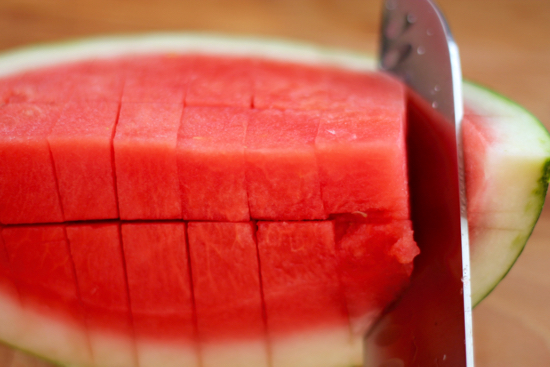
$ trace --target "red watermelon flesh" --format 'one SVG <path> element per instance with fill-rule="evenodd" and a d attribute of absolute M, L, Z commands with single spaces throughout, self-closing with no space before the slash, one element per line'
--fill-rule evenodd
<path fill-rule="evenodd" d="M 484 173 L 482 169 L 482 158 L 485 153 L 490 142 L 488 139 L 488 132 L 481 131 L 477 123 L 480 117 L 475 115 L 466 113 L 464 119 L 469 123 L 465 123 L 463 128 L 464 140 L 467 141 L 468 147 L 474 151 L 479 152 L 479 155 L 475 155 L 469 156 L 467 162 L 465 162 L 469 173 L 468 178 L 470 184 L 474 185 L 478 182 L 485 182 Z M 478 205 L 479 205 L 479 196 L 483 196 L 484 189 L 476 187 L 476 190 L 471 190 L 472 194 L 469 195 L 468 208 L 469 215 L 475 213 Z"/>
<path fill-rule="evenodd" d="M 15 299 L 20 297 L 15 286 L 13 282 L 11 270 L 5 247 L 4 242 L 2 236 L 0 236 L 0 285 L 1 293 L 9 297 L 13 297 Z M 1 227 L 0 232 L 1 234 Z"/>
<path fill-rule="evenodd" d="M 133 366 L 137 365 L 135 360 L 136 352 L 133 340 L 133 331 L 131 319 L 123 254 L 120 239 L 119 223 L 74 224 L 66 227 L 67 235 L 74 264 L 77 282 L 84 311 L 93 358 L 95 363 L 102 366 Z"/>
<path fill-rule="evenodd" d="M 32 71 L 9 78 L 0 87 L 0 95 L 4 103 L 57 103 L 69 101 L 109 101 L 118 102 L 123 88 L 123 76 L 120 71 L 122 65 L 116 61 L 109 62 L 93 61 L 46 68 L 42 70 Z"/>
<path fill-rule="evenodd" d="M 405 107 L 403 103 L 400 108 L 388 109 L 375 107 L 368 110 L 363 110 L 328 112 L 322 115 L 315 143 L 322 197 L 325 209 L 329 213 L 361 213 L 366 217 L 371 210 L 375 212 L 383 208 L 391 218 L 404 219 L 409 218 L 409 212 L 405 142 Z"/>
<path fill-rule="evenodd" d="M 346 361 L 351 364 L 352 339 L 343 291 L 338 274 L 338 260 L 335 242 L 333 222 L 328 221 L 317 221 L 313 222 L 258 222 L 258 248 L 260 259 L 263 289 L 267 318 L 267 328 L 272 346 L 273 366 L 299 365 L 314 366 L 324 363 L 331 364 Z"/>
<path fill-rule="evenodd" d="M 140 367 L 155 366 L 196 366 L 198 362 L 194 309 L 192 299 L 192 287 L 190 279 L 185 224 L 180 222 L 172 222 L 152 223 L 123 223 L 121 229 L 132 316 L 138 354 L 138 363 Z M 150 266 L 155 263 L 159 266 Z"/>
<path fill-rule="evenodd" d="M 466 110 L 464 118 L 465 122 L 463 130 L 465 149 L 476 153 L 465 157 L 465 170 L 468 174 L 466 178 L 468 189 L 468 218 L 477 227 L 493 228 L 501 230 L 513 230 L 523 228 L 525 222 L 514 213 L 518 211 L 525 211 L 528 207 L 536 205 L 528 198 L 523 198 L 528 204 L 518 208 L 516 203 L 507 203 L 503 201 L 497 205 L 487 201 L 487 192 L 496 191 L 500 188 L 491 180 L 487 178 L 494 172 L 488 172 L 484 169 L 483 162 L 494 154 L 495 144 L 502 136 L 495 136 L 495 132 L 490 129 L 490 118 Z M 470 237 L 475 239 L 478 228 L 470 227 Z M 520 192 L 514 192 L 514 196 L 523 197 Z M 489 213 L 487 208 L 498 208 Z M 510 160 L 510 164 L 519 165 L 514 161 Z M 502 121 L 510 117 L 500 117 Z M 510 181 L 513 177 L 504 177 Z M 509 185 L 511 191 L 514 185 Z M 506 152 L 511 156 L 511 152 Z"/>
<path fill-rule="evenodd" d="M 22 75 L 17 75 L 3 79 L 3 83 L 0 87 L 0 95 L 3 103 L 54 103 L 60 100 L 68 100 L 71 95 L 66 93 L 67 81 L 67 71 L 62 71 L 57 68 L 46 73 L 40 72 L 29 72 Z"/>
<path fill-rule="evenodd" d="M 252 88 L 251 61 L 246 59 L 233 59 L 224 57 L 198 56 L 194 60 L 190 83 L 186 94 L 185 101 L 185 106 L 224 106 L 250 108 L 252 103 Z"/>
<path fill-rule="evenodd" d="M 119 109 L 118 103 L 110 102 L 73 102 L 65 105 L 60 116 L 48 137 L 48 141 L 54 164 L 65 221 L 118 218 L 118 213 L 112 152 L 112 140 Z"/>
<path fill-rule="evenodd" d="M 353 332 L 357 335 L 363 335 L 382 309 L 399 295 L 411 274 L 413 266 L 412 261 L 419 252 L 414 242 L 411 221 L 404 221 L 395 221 L 385 224 L 375 224 L 355 222 L 348 223 L 342 222 L 336 222 L 337 246 L 339 269 L 344 294 Z M 380 288 L 378 283 L 382 277 L 386 286 Z"/>
<path fill-rule="evenodd" d="M 18 289 L 14 283 L 10 264 L 7 255 L 3 239 L 1 235 L 1 226 L 0 229 L 0 324 L 4 326 L 0 330 L 0 339 L 5 340 L 14 339 L 14 333 L 17 334 L 18 324 L 17 310 L 21 305 Z"/>
<path fill-rule="evenodd" d="M 260 219 L 283 219 L 291 220 L 322 219 L 327 217 L 322 203 L 317 163 L 314 146 L 319 123 L 318 112 L 267 110 L 260 110 L 252 113 L 246 136 L 246 177 L 251 218 Z"/>
<path fill-rule="evenodd" d="M 53 359 L 66 362 L 90 363 L 91 355 L 79 292 L 75 280 L 75 271 L 66 237 L 64 225 L 42 225 L 40 226 L 20 226 L 3 228 L 2 234 L 11 269 L 12 278 L 19 292 L 22 308 L 26 314 L 24 319 L 19 320 L 18 329 L 11 332 L 19 332 L 18 339 L 21 347 L 49 356 Z M 56 323 L 64 324 L 62 328 L 57 328 Z"/>
<path fill-rule="evenodd" d="M 247 191 L 245 184 L 245 150 L 244 141 L 249 119 L 249 110 L 238 108 L 189 107 L 185 109 L 178 135 L 177 152 L 178 172 L 182 198 L 183 220 L 247 221 L 250 217 Z M 211 184 L 205 185 L 205 181 Z"/>
<path fill-rule="evenodd" d="M 359 73 L 347 70 L 331 70 L 327 78 L 327 86 L 328 92 L 327 105 L 327 109 L 361 110 L 370 110 L 374 107 L 385 110 L 394 110 L 401 111 L 403 108 L 403 96 L 405 92 L 403 85 L 393 79 L 388 74 L 382 73 Z"/>
<path fill-rule="evenodd" d="M 69 81 L 70 85 L 66 87 L 66 91 L 69 95 L 68 100 L 77 101 L 105 101 L 118 102 L 120 101 L 123 88 L 124 76 L 119 72 L 120 67 L 117 62 L 107 63 L 96 61 L 98 62 L 83 63 L 75 70 L 71 72 L 73 73 Z M 58 99 L 53 103 L 59 103 Z"/>
<path fill-rule="evenodd" d="M 404 146 L 403 89 L 399 84 L 385 77 L 370 77 L 373 91 L 378 87 L 384 94 L 385 103 L 356 94 L 355 100 L 352 93 L 357 89 L 351 81 L 340 76 L 341 72 L 325 71 L 311 67 L 308 75 L 324 74 L 318 78 L 330 81 L 335 85 L 334 94 L 349 82 L 350 104 L 345 110 L 337 101 L 334 105 L 326 104 L 330 109 L 310 111 L 311 117 L 304 117 L 305 112 L 293 114 L 290 110 L 252 110 L 259 114 L 274 115 L 284 113 L 286 124 L 294 123 L 305 128 L 300 139 L 293 143 L 289 125 L 279 138 L 269 128 L 270 119 L 264 119 L 265 125 L 260 136 L 254 136 L 255 129 L 249 129 L 244 136 L 256 147 L 245 147 L 245 151 L 257 153 L 259 147 L 275 144 L 280 152 L 280 163 L 298 151 L 296 143 L 301 140 L 303 152 L 309 151 L 299 167 L 291 168 L 302 177 L 308 170 L 306 184 L 298 189 L 298 194 L 280 194 L 280 208 L 294 207 L 282 217 L 268 216 L 261 213 L 252 219 L 323 219 L 328 215 L 352 213 L 375 213 L 401 219 L 408 217 Z M 182 193 L 180 185 L 181 179 L 187 172 L 178 172 L 175 156 L 178 131 L 183 128 L 182 117 L 184 109 L 181 104 L 123 102 L 115 128 L 116 132 L 112 143 L 114 153 L 117 202 L 122 220 L 180 219 L 183 212 L 196 210 L 197 206 L 182 207 L 181 197 L 199 197 L 205 193 L 202 187 L 195 185 L 196 193 Z M 114 66 L 129 68 L 126 77 L 137 76 L 143 71 L 136 63 L 117 61 L 111 63 L 104 61 L 106 75 L 112 75 Z M 8 182 L 21 181 L 21 185 L 38 186 L 32 193 L 47 189 L 47 181 L 31 180 L 29 175 L 20 172 Z M 90 172 L 101 167 L 102 176 L 107 177 L 107 167 L 104 150 L 101 159 L 80 165 L 79 170 Z M 70 183 L 61 177 L 58 184 L 63 197 L 67 196 L 66 187 L 74 188 L 92 185 L 91 179 L 84 179 Z M 4 223 L 61 222 L 52 215 L 44 219 L 12 218 Z M 189 217 L 198 220 L 211 220 L 215 218 L 226 218 L 230 220 L 247 220 L 246 216 L 228 218 L 226 214 L 213 212 L 201 217 Z M 319 181 L 325 214 L 321 214 L 316 191 L 317 175 Z M 73 203 L 63 201 L 69 212 L 82 208 L 76 197 Z M 290 178 L 272 162 L 268 165 L 285 180 Z M 55 150 L 58 136 L 69 132 L 54 131 L 50 138 Z M 69 162 L 78 166 L 78 160 L 58 158 L 60 168 Z M 15 200 L 13 208 L 29 198 L 20 198 L 10 193 L 9 200 Z M 94 65 L 74 67 L 79 70 L 92 69 L 97 74 L 101 67 Z M 190 65 L 197 57 L 180 57 L 182 65 Z M 260 187 L 261 200 L 271 200 L 267 192 Z M 77 216 L 67 213 L 70 220 L 80 220 L 86 216 L 81 213 Z M 315 137 L 315 160 L 311 154 L 311 137 Z M 184 79 L 188 69 L 173 77 L 177 80 Z M 289 76 L 295 73 L 290 64 L 282 64 L 280 74 L 283 66 L 289 69 Z M 58 130 L 68 129 L 63 119 L 58 124 Z M 202 74 L 196 72 L 193 84 L 197 84 Z M 312 125 L 318 116 L 320 121 L 318 130 Z M 223 70 L 227 69 L 235 63 L 224 63 Z M 150 70 L 151 66 L 146 62 L 143 70 Z M 147 82 L 143 81 L 142 90 L 147 90 Z M 307 88 L 309 78 L 301 80 Z M 296 66 L 302 72 L 306 66 Z M 311 120 L 306 123 L 297 123 L 301 120 Z M 255 198 L 248 205 L 254 207 Z M 253 78 L 260 79 L 259 75 L 252 74 Z M 257 140 L 266 137 L 265 143 Z M 167 58 L 161 57 L 159 64 Z M 285 186 L 277 185 L 281 191 Z M 182 81 L 181 88 L 187 88 Z"/>
<path fill-rule="evenodd" d="M 370 77 L 374 92 L 376 85 L 384 94 L 381 98 L 363 95 L 348 75 L 339 71 L 299 65 L 269 63 L 268 76 L 261 70 L 259 62 L 208 60 L 203 56 L 161 56 L 144 60 L 103 61 L 106 75 L 118 66 L 126 79 L 124 92 L 115 88 L 113 103 L 93 97 L 82 110 L 83 131 L 98 131 L 95 135 L 71 141 L 75 154 L 62 154 L 69 135 L 77 136 L 76 127 L 67 125 L 68 116 L 85 98 L 67 104 L 59 122 L 52 116 L 53 133 L 42 133 L 43 150 L 48 153 L 53 189 L 47 197 L 64 198 L 77 188 L 88 193 L 101 177 L 114 177 L 119 216 L 92 214 L 86 199 L 62 200 L 66 220 L 78 220 L 67 227 L 76 277 L 71 280 L 87 320 L 75 329 L 89 339 L 93 357 L 108 364 L 108 340 L 116 340 L 121 345 L 115 357 L 140 366 L 222 364 L 216 356 L 223 354 L 237 366 L 241 355 L 260 364 L 285 365 L 292 362 L 320 366 L 360 363 L 360 337 L 353 333 L 359 320 L 371 317 L 405 285 L 417 247 L 410 238 L 404 144 L 404 94 L 401 86 L 387 78 Z M 28 199 L 15 197 L 4 232 L 24 228 L 55 228 L 33 224 L 40 222 L 63 222 L 63 218 L 18 217 L 13 208 Z M 27 192 L 38 193 L 48 187 L 47 175 L 29 184 L 24 173 L 11 175 L 28 187 Z M 118 102 L 121 107 L 115 126 L 102 119 L 94 123 L 95 116 L 113 115 Z M 364 302 L 361 281 L 372 281 L 369 302 Z M 29 105 L 9 102 L 1 108 L 22 111 Z M 90 68 L 95 79 L 99 62 L 74 67 L 79 70 Z M 101 201 L 111 186 L 104 184 L 93 201 Z M 43 251 L 44 261 L 55 264 L 57 254 Z M 243 299 L 246 293 L 252 301 L 246 307 L 233 299 Z M 55 359 L 70 362 L 72 350 Z M 372 267 L 371 256 L 378 256 L 383 263 Z M 297 91 L 290 99 L 284 96 L 290 88 Z M 214 269 L 202 265 L 206 260 L 217 264 Z M 163 96 L 164 88 L 174 91 L 174 96 Z M 192 79 L 188 84 L 189 65 L 193 65 Z M 52 210 L 36 210 L 36 217 Z M 243 283 L 228 282 L 243 276 Z M 265 352 L 265 331 L 270 338 Z M 87 261 L 88 249 L 96 257 Z M 326 102 L 331 92 L 335 103 Z M 71 313 L 65 305 L 60 312 Z M 106 220 L 88 223 L 91 218 Z M 121 239 L 115 236 L 119 225 Z M 387 275 L 390 268 L 398 275 Z M 22 227 L 11 223 L 30 223 Z"/>
<path fill-rule="evenodd" d="M 250 222 L 237 223 L 205 222 L 189 222 L 188 233 L 193 283 L 193 289 L 197 316 L 198 334 L 201 347 L 203 366 L 268 366 L 268 361 L 266 331 L 262 309 L 262 301 L 257 250 L 254 236 L 255 232 L 254 224 Z"/>
<path fill-rule="evenodd" d="M 193 60 L 184 60 L 180 57 L 168 56 L 162 57 L 142 57 L 130 60 L 126 66 L 127 70 L 124 81 L 124 87 L 122 95 L 122 102 L 147 103 L 157 103 L 182 104 L 184 101 L 190 74 L 189 70 Z M 163 67 L 159 69 L 158 64 L 162 63 Z"/>
<path fill-rule="evenodd" d="M 326 109 L 329 104 L 328 96 L 328 74 L 326 68 L 322 68 L 302 65 L 288 64 L 279 62 L 267 61 L 261 61 L 256 63 L 255 67 L 253 104 L 255 108 L 262 109 L 287 109 L 310 110 L 321 110 Z"/>
<path fill-rule="evenodd" d="M 118 202 L 121 219 L 174 219 L 181 218 L 181 201 L 178 178 L 176 158 L 177 137 L 183 106 L 178 104 L 150 103 L 122 103 L 113 144 L 116 170 Z"/>
<path fill-rule="evenodd" d="M 56 178 L 47 138 L 59 115 L 59 107 L 54 105 L 21 103 L 23 104 L 9 104 L 0 106 L 0 203 L 0 222 L 5 224 L 20 223 L 63 222 L 63 216 L 58 195 Z"/>

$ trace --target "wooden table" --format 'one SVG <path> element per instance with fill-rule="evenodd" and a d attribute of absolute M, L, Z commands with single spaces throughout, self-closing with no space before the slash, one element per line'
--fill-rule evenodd
<path fill-rule="evenodd" d="M 46 41 L 55 41 L 86 36 L 156 31 L 197 31 L 281 37 L 375 53 L 381 2 L 376 0 L 163 0 L 3 0 L 0 3 L 0 50 Z M 498 91 L 523 105 L 550 128 L 550 2 L 545 0 L 439 0 L 439 4 L 445 12 L 461 51 L 464 76 Z M 478 367 L 541 367 L 550 365 L 550 207 L 547 205 L 526 249 L 508 276 L 497 288 L 474 312 L 476 358 Z"/>

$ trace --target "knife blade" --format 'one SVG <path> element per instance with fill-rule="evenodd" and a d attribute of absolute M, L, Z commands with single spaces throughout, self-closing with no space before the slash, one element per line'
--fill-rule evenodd
<path fill-rule="evenodd" d="M 411 200 L 411 213 L 415 238 L 422 252 L 415 261 L 410 284 L 399 299 L 387 308 L 365 337 L 364 350 L 364 367 L 388 367 L 439 366 L 474 367 L 470 285 L 469 240 L 463 167 L 461 125 L 463 115 L 462 80 L 458 50 L 441 11 L 429 0 L 386 0 L 383 7 L 380 59 L 380 68 L 404 81 L 409 87 L 407 108 L 408 132 L 409 181 Z"/>

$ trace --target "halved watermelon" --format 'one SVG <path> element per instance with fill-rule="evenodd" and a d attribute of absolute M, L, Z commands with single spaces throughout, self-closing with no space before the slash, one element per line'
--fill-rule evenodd
<path fill-rule="evenodd" d="M 80 366 L 246 366 L 250 365 L 342 367 L 361 364 L 361 336 L 378 313 L 405 288 L 418 250 L 414 242 L 409 213 L 405 143 L 405 89 L 392 78 L 374 71 L 374 61 L 360 55 L 272 41 L 226 39 L 187 35 L 156 35 L 131 38 L 109 38 L 16 51 L 0 57 L 0 285 L 0 341 L 61 364 Z M 477 303 L 499 282 L 520 253 L 542 209 L 550 172 L 550 135 L 533 117 L 513 103 L 469 83 L 464 88 L 466 109 L 464 139 L 471 236 L 473 302 Z"/>

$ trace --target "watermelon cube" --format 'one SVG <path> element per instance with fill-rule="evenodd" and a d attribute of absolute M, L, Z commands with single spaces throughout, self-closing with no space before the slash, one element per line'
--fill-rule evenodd
<path fill-rule="evenodd" d="M 319 176 L 323 203 L 326 211 L 331 214 L 348 213 L 360 213 L 364 216 L 381 213 L 389 218 L 408 219 L 409 213 L 405 140 L 405 111 L 404 100 L 401 99 L 400 107 L 389 110 L 384 108 L 352 111 L 328 111 L 321 115 L 318 134 L 315 143 L 316 154 L 319 167 Z"/>
<path fill-rule="evenodd" d="M 0 339 L 5 340 L 17 340 L 19 333 L 23 331 L 21 327 L 21 322 L 18 311 L 22 306 L 19 293 L 14 283 L 11 268 L 2 236 L 1 234 L 2 230 L 0 226 Z"/>
<path fill-rule="evenodd" d="M 419 251 L 413 238 L 412 225 L 409 220 L 395 221 L 383 224 L 352 222 L 336 222 L 338 267 L 347 309 L 353 333 L 358 336 L 364 335 L 385 306 L 397 297 L 406 285 L 412 271 L 413 265 L 412 261 Z"/>
<path fill-rule="evenodd" d="M 16 289 L 12 279 L 12 273 L 10 264 L 7 255 L 6 250 L 2 236 L 0 236 L 0 288 L 1 292 L 0 293 L 4 296 L 10 297 L 14 299 L 19 299 L 19 295 L 17 289 Z M 0 233 L 2 232 L 2 228 L 0 226 Z"/>
<path fill-rule="evenodd" d="M 353 343 L 344 296 L 339 277 L 334 227 L 332 221 L 312 221 L 310 222 L 258 222 L 257 238 L 267 319 L 267 329 L 272 351 L 272 363 L 274 367 L 295 365 L 306 366 L 322 366 L 351 365 L 361 361 L 353 359 L 360 357 L 360 344 Z"/>
<path fill-rule="evenodd" d="M 277 110 L 259 110 L 252 113 L 246 136 L 246 174 L 249 204 L 251 215 L 254 219 L 285 219 L 292 220 L 323 219 L 327 217 L 321 197 L 321 189 L 315 152 L 315 140 L 319 124 L 319 114 L 315 112 L 296 111 L 290 110 L 283 111 Z"/>
<path fill-rule="evenodd" d="M 132 317 L 134 325 L 139 367 L 155 367 L 160 365 L 168 367 L 177 366 L 198 366 L 198 352 L 196 346 L 195 318 L 192 297 L 192 287 L 190 279 L 185 225 L 180 222 L 145 222 L 141 223 L 125 223 L 121 225 L 122 242 L 126 267 Z"/>
<path fill-rule="evenodd" d="M 100 219 L 109 219 L 118 217 L 112 149 L 112 140 L 119 110 L 119 103 L 109 102 L 73 102 L 65 105 L 59 118 L 48 137 L 48 142 L 51 150 L 65 221 Z"/>
<path fill-rule="evenodd" d="M 136 353 L 133 337 L 128 291 L 118 223 L 103 223 L 87 224 L 67 225 L 66 230 L 75 269 L 76 278 L 86 321 L 92 353 L 96 364 L 102 366 L 137 366 Z"/>
<path fill-rule="evenodd" d="M 245 184 L 244 140 L 249 118 L 248 110 L 236 108 L 196 107 L 185 108 L 178 136 L 177 155 L 178 172 L 182 198 L 182 219 L 190 220 L 245 221 L 249 220 L 249 210 L 248 197 Z"/>
<path fill-rule="evenodd" d="M 121 219 L 174 219 L 181 218 L 181 202 L 176 161 L 176 146 L 183 106 L 178 104 L 150 103 L 122 103 L 113 143 L 116 171 L 118 203 Z"/>
<path fill-rule="evenodd" d="M 58 193 L 56 178 L 47 137 L 59 116 L 59 107 L 55 105 L 20 103 L 0 106 L 0 203 L 0 223 L 6 224 L 56 222 L 63 222 L 63 216 Z"/>
<path fill-rule="evenodd" d="M 92 356 L 89 347 L 87 331 L 75 276 L 75 271 L 65 233 L 65 226 L 61 225 L 15 226 L 2 228 L 2 235 L 7 252 L 13 280 L 21 298 L 21 304 L 25 312 L 20 316 L 16 341 L 20 346 L 48 355 L 57 360 L 85 364 L 91 364 Z M 32 333 L 24 332 L 29 327 Z"/>
<path fill-rule="evenodd" d="M 197 314 L 198 335 L 201 345 L 202 365 L 206 367 L 225 366 L 268 366 L 268 353 L 264 319 L 263 314 L 257 251 L 254 235 L 254 225 L 250 222 L 239 223 L 219 222 L 189 222 L 188 232 L 194 295 Z"/>

